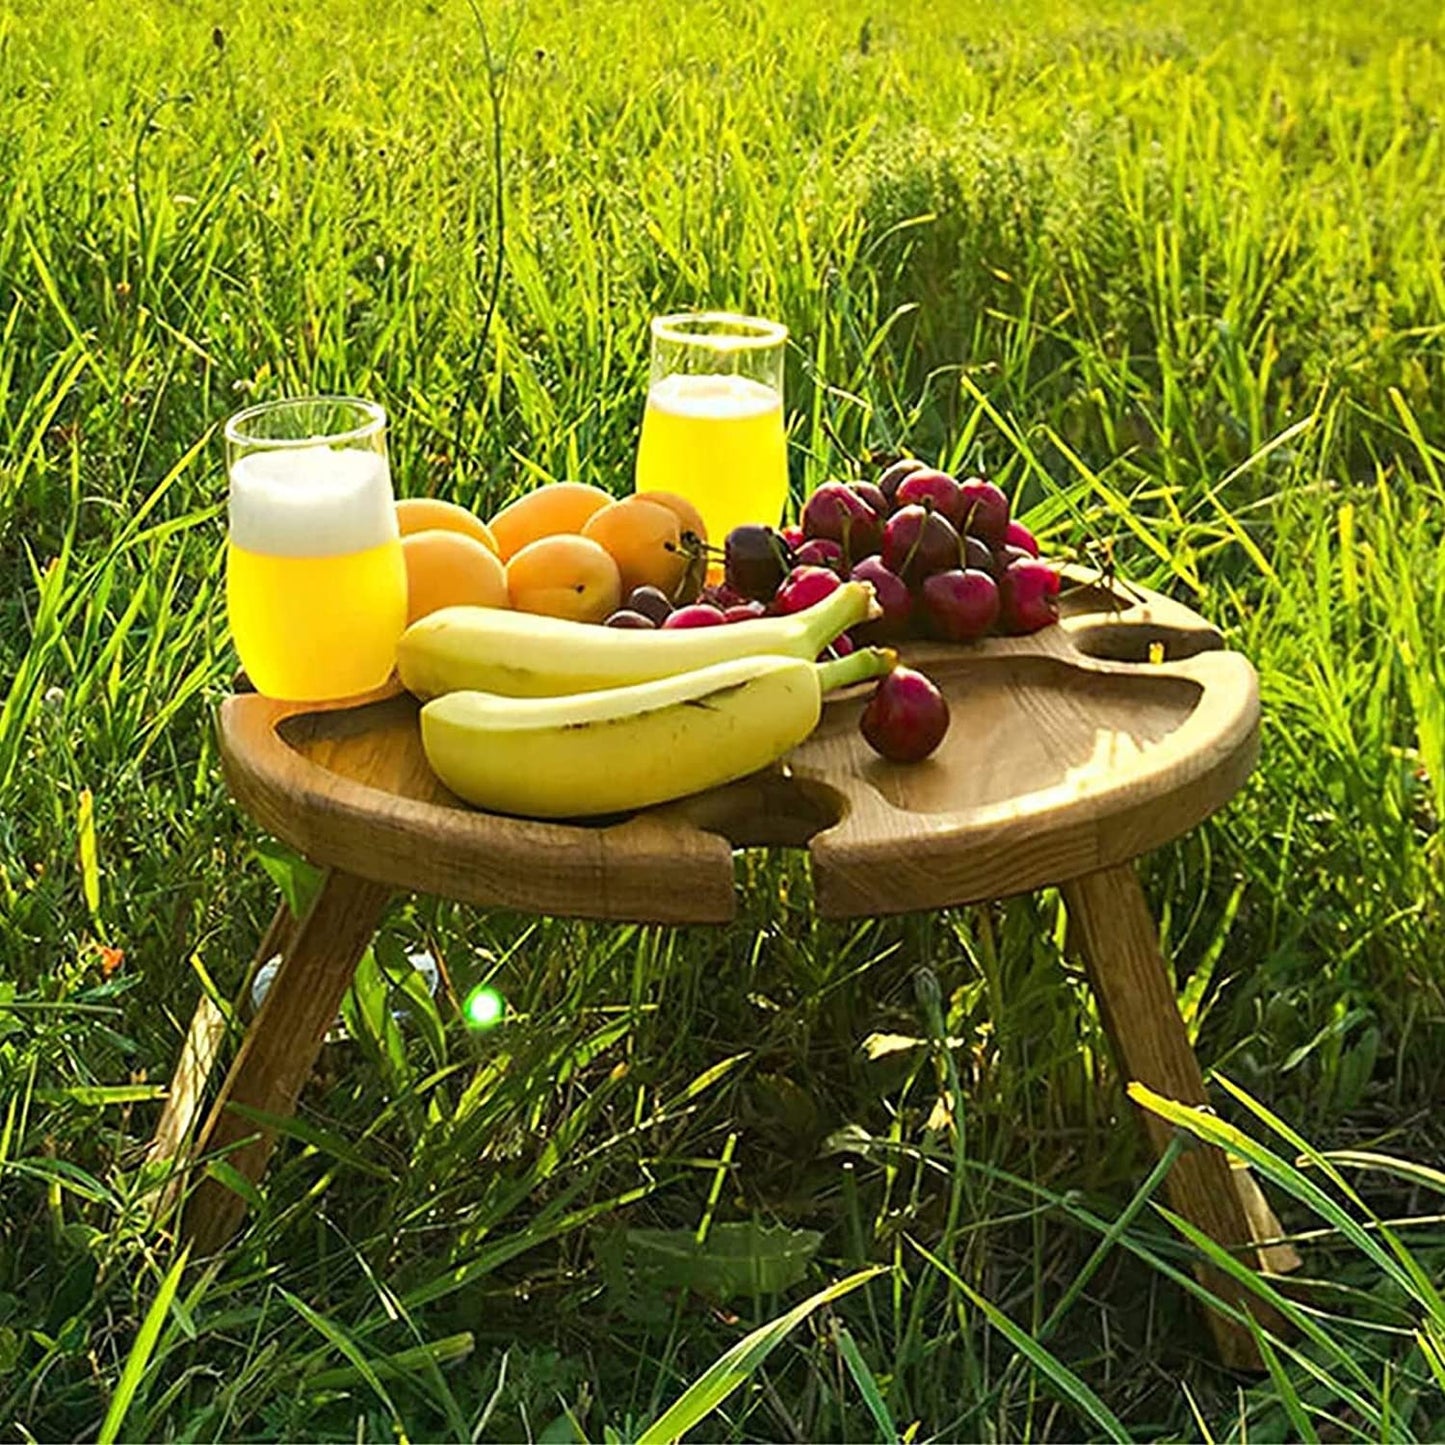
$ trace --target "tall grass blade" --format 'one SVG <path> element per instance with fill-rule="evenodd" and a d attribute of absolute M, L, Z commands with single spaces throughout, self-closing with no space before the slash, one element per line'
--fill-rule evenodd
<path fill-rule="evenodd" d="M 280 1288 L 279 1293 L 292 1309 L 349 1361 L 359 1377 L 373 1392 L 392 1417 L 392 1425 L 398 1439 L 404 1442 L 407 1438 L 401 1418 L 391 1397 L 373 1365 L 360 1348 L 341 1327 L 286 1289 Z"/>
<path fill-rule="evenodd" d="M 637 1445 L 669 1445 L 708 1418 L 752 1374 L 791 1331 L 815 1311 L 849 1294 L 886 1270 L 881 1266 L 862 1269 L 808 1298 L 779 1317 L 751 1332 L 728 1350 L 661 1415 L 638 1435 Z"/>
<path fill-rule="evenodd" d="M 1445 1172 L 1427 1165 L 1370 1151 L 1346 1149 L 1322 1150 L 1319 1156 L 1341 1166 L 1390 1174 L 1410 1184 L 1445 1194 Z M 1310 1156 L 1302 1156 L 1302 1160 L 1308 1160 Z"/>
<path fill-rule="evenodd" d="M 170 1267 L 144 1319 L 129 1353 L 97 1435 L 97 1445 L 112 1445 L 119 1439 L 128 1414 L 137 1394 L 169 1313 L 188 1260 L 189 1248 L 187 1244 Z"/>
<path fill-rule="evenodd" d="M 899 1433 L 875 1376 L 864 1359 L 851 1333 L 842 1325 L 836 1330 L 835 1341 L 840 1354 L 855 1384 L 879 1431 L 879 1440 L 898 1441 Z"/>
<path fill-rule="evenodd" d="M 1399 1286 L 1414 1295 L 1415 1281 L 1411 1272 L 1401 1266 L 1358 1221 L 1298 1169 L 1260 1145 L 1236 1127 L 1200 1109 L 1169 1100 L 1135 1081 L 1128 1085 L 1128 1095 L 1138 1104 L 1210 1144 L 1235 1154 L 1332 1224 Z"/>
<path fill-rule="evenodd" d="M 1127 1445 L 1132 1437 L 1118 1418 L 1089 1386 L 1055 1356 L 994 1305 L 965 1282 L 950 1268 L 916 1241 L 910 1238 L 911 1246 L 955 1287 L 1009 1342 L 1033 1367 L 1059 1398 L 1095 1424 L 1112 1441 Z"/>
<path fill-rule="evenodd" d="M 1281 1340 L 1275 1341 L 1303 1368 L 1378 1430 L 1384 1422 L 1379 1409 L 1369 1396 L 1378 1388 L 1364 1369 L 1350 1343 L 1330 1334 L 1271 1285 L 1266 1277 L 1253 1270 L 1187 1220 L 1159 1204 L 1158 1211 L 1215 1268 L 1244 1286 L 1273 1308 L 1312 1342 L 1320 1355 L 1334 1367 L 1344 1369 L 1359 1381 L 1359 1389 L 1344 1384 L 1311 1356 Z M 1259 1327 L 1245 1312 L 1229 1309 L 1224 1311 L 1256 1331 Z"/>
<path fill-rule="evenodd" d="M 83 788 L 79 794 L 77 816 L 78 848 L 84 898 L 92 919 L 98 922 L 100 907 L 100 891 L 98 853 L 94 820 L 93 794 L 89 788 Z"/>
<path fill-rule="evenodd" d="M 1319 1445 L 1319 1436 L 1310 1420 L 1293 1382 L 1283 1367 L 1266 1333 L 1251 1318 L 1249 1322 L 1254 1340 L 1273 1382 L 1280 1401 L 1290 1419 L 1296 1438 L 1308 1445 Z"/>

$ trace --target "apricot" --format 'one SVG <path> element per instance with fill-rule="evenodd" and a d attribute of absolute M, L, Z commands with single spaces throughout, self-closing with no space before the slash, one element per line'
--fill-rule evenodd
<path fill-rule="evenodd" d="M 495 554 L 499 553 L 499 547 L 487 523 L 470 511 L 457 504 L 439 498 L 404 498 L 396 501 L 396 514 L 401 536 L 437 529 L 454 531 L 475 538 Z"/>
<path fill-rule="evenodd" d="M 619 569 L 609 552 L 595 541 L 579 535 L 557 534 L 539 538 L 518 550 L 506 565 L 506 583 L 511 606 L 516 610 L 582 622 L 601 622 L 617 609 L 623 594 Z"/>
<path fill-rule="evenodd" d="M 454 605 L 509 606 L 505 569 L 497 556 L 475 537 L 452 529 L 434 528 L 405 534 L 401 541 L 408 582 L 408 624 L 440 608 Z"/>
<path fill-rule="evenodd" d="M 665 506 L 676 514 L 681 532 L 685 536 L 690 533 L 704 544 L 708 541 L 707 528 L 700 513 L 692 502 L 678 494 L 661 490 L 647 490 L 634 494 Z"/>
<path fill-rule="evenodd" d="M 589 517 L 613 501 L 609 494 L 596 487 L 572 482 L 548 483 L 511 503 L 495 515 L 489 524 L 497 543 L 502 561 L 507 562 L 527 545 L 545 537 L 562 534 L 580 534 Z"/>
<path fill-rule="evenodd" d="M 624 595 L 639 587 L 650 586 L 673 598 L 686 571 L 690 554 L 683 544 L 677 515 L 672 509 L 639 494 L 613 503 L 594 514 L 583 529 L 583 535 L 605 547 L 618 566 Z"/>

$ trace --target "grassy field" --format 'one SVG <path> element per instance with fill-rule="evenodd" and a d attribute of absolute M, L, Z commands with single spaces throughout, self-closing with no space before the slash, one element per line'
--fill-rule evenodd
<path fill-rule="evenodd" d="M 0 1432 L 31 1439 L 636 1439 L 682 1396 L 701 1439 L 1438 1438 L 1445 1429 L 1441 1092 L 1445 1082 L 1445 163 L 1445 22 L 1432 0 L 1173 0 L 708 3 L 487 7 L 492 66 L 463 0 L 260 6 L 11 0 L 0 35 Z M 219 584 L 225 489 L 218 424 L 246 400 L 324 389 L 370 394 L 389 407 L 398 492 L 447 495 L 486 511 L 546 477 L 629 489 L 650 314 L 699 302 L 782 316 L 793 329 L 788 376 L 795 497 L 873 447 L 986 463 L 1056 553 L 1111 539 L 1122 570 L 1205 611 L 1259 667 L 1267 716 L 1260 769 L 1230 809 L 1144 868 L 1192 1033 L 1301 1251 L 1308 1280 L 1265 1379 L 1223 1375 L 1188 1296 L 1190 1244 L 1166 1218 L 1050 893 L 988 909 L 847 926 L 815 922 L 798 861 L 740 856 L 737 925 L 672 933 L 398 904 L 234 1254 L 188 1270 L 154 1217 L 144 1147 L 196 995 L 234 996 L 278 891 L 308 880 L 227 803 L 211 718 L 233 672 Z M 389 976 L 414 946 L 434 947 L 450 976 L 438 1006 L 392 1021 Z M 730 1394 L 684 1391 L 732 1346 L 836 1280 L 856 1287 L 749 1346 Z M 706 1234 L 713 1252 L 683 1270 L 654 1247 L 651 1228 Z M 497 1028 L 468 1031 L 458 1001 L 486 981 L 509 1005 Z M 750 1224 L 766 1288 L 741 1283 L 719 1252 Z M 503 119 L 498 196 L 492 101 Z"/>

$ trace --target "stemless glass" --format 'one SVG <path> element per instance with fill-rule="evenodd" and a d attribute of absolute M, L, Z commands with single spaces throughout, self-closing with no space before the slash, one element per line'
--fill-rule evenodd
<path fill-rule="evenodd" d="M 650 379 L 636 463 L 635 490 L 668 490 L 688 499 L 701 514 L 711 543 L 720 547 L 730 530 L 745 523 L 780 524 L 787 497 L 788 481 L 783 415 L 783 363 L 787 329 L 776 322 L 719 311 L 667 315 L 652 320 Z"/>
<path fill-rule="evenodd" d="M 226 599 L 230 629 L 241 662 L 254 687 L 264 695 L 287 701 L 329 701 L 376 689 L 390 678 L 407 613 L 407 582 L 387 458 L 385 411 L 377 404 L 357 398 L 320 396 L 265 403 L 235 414 L 225 426 L 230 491 Z"/>

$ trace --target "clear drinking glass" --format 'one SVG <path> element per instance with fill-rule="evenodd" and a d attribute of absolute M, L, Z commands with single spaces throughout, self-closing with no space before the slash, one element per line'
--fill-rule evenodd
<path fill-rule="evenodd" d="M 783 415 L 783 365 L 787 328 L 773 321 L 718 311 L 662 316 L 651 321 L 651 372 L 636 465 L 636 490 L 667 490 L 689 499 L 703 517 L 710 543 L 720 546 L 731 529 L 748 522 L 779 526 L 787 499 L 788 481 Z"/>
<path fill-rule="evenodd" d="M 225 427 L 230 491 L 227 560 L 227 604 L 230 629 L 241 663 L 257 691 L 288 701 L 323 701 L 349 697 L 377 688 L 390 678 L 407 612 L 407 582 L 387 458 L 385 411 L 375 403 L 354 398 L 321 396 L 265 403 L 235 414 Z"/>

